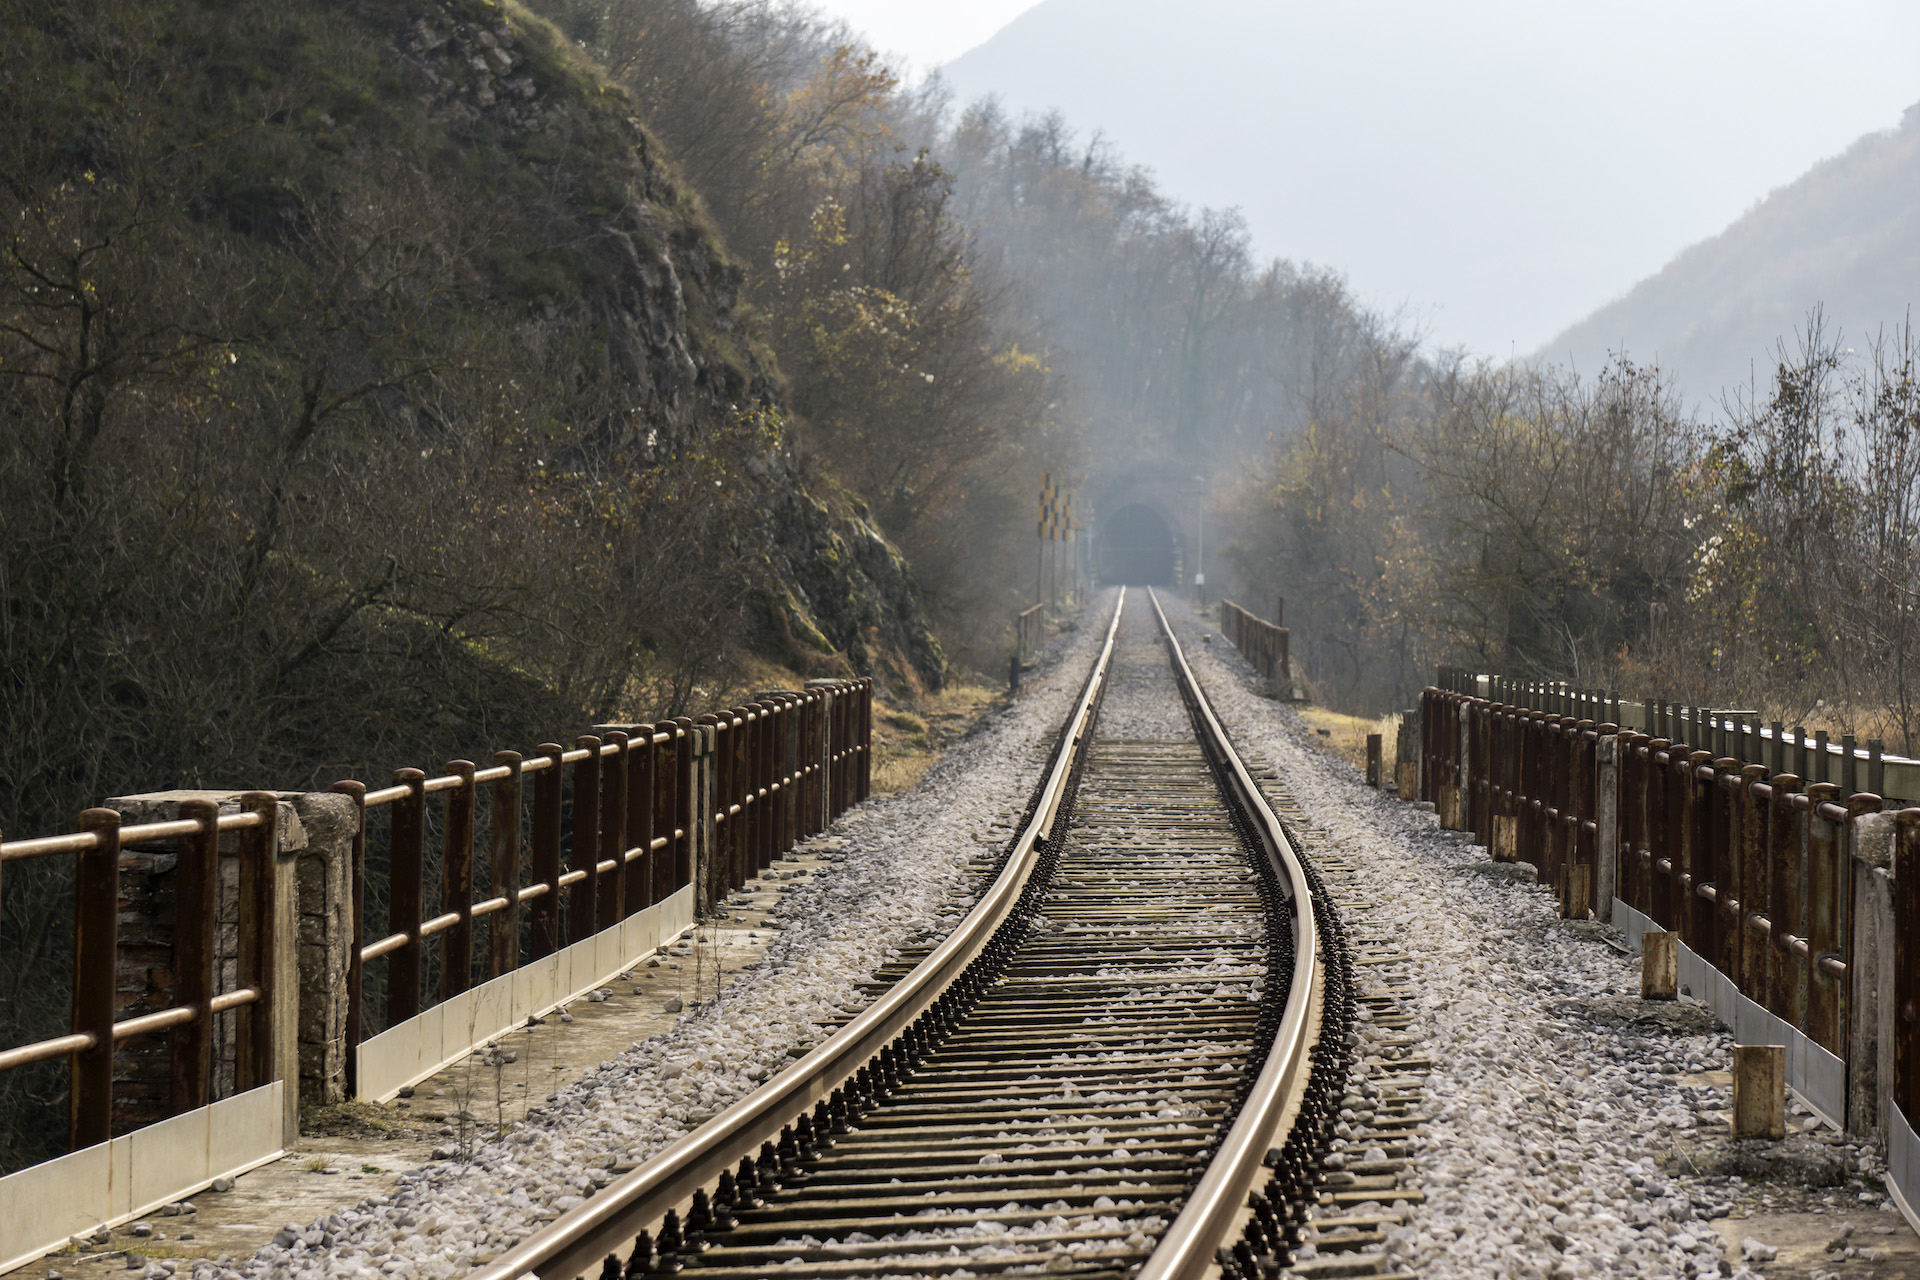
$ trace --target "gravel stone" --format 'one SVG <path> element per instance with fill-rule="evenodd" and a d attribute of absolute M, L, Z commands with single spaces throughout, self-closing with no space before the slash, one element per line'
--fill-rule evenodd
<path fill-rule="evenodd" d="M 1487 874 L 1484 849 L 1438 828 L 1432 812 L 1366 786 L 1354 766 L 1308 744 L 1313 733 L 1292 708 L 1258 695 L 1252 671 L 1210 622 L 1163 598 L 1193 668 L 1249 764 L 1267 763 L 1309 812 L 1319 840 L 1343 851 L 1376 892 L 1368 914 L 1404 939 L 1416 994 L 1406 1003 L 1434 1065 L 1425 1086 L 1429 1109 L 1415 1164 L 1427 1200 L 1387 1244 L 1392 1259 L 1429 1280 L 1507 1276 L 1672 1276 L 1719 1273 L 1724 1242 L 1706 1219 L 1726 1211 L 1698 1177 L 1670 1173 L 1661 1160 L 1704 1127 L 1724 1132 L 1727 1088 L 1688 1082 L 1687 1075 L 1730 1062 L 1731 1036 L 1686 1009 L 1669 1021 L 1620 1016 L 1639 989 L 1638 964 L 1595 931 L 1563 928 L 1550 893 L 1505 875 Z"/>
<path fill-rule="evenodd" d="M 859 986 L 916 938 L 947 933 L 965 912 L 971 862 L 983 848 L 1009 840 L 1057 729 L 1080 690 L 1094 647 L 1103 639 L 1112 593 L 1104 593 L 1079 624 L 1042 651 L 1018 698 L 948 749 L 917 787 L 874 799 L 840 818 L 812 847 L 835 858 L 781 897 L 777 915 L 783 928 L 760 964 L 715 995 L 688 1006 L 676 1025 L 563 1088 L 510 1134 L 490 1137 L 402 1175 L 396 1188 L 276 1240 L 247 1258 L 194 1262 L 193 1280 L 306 1280 L 337 1276 L 361 1279 L 453 1280 L 578 1203 L 591 1160 L 613 1148 L 633 1162 L 650 1157 L 790 1063 L 789 1051 L 822 1039 L 821 1023 L 868 1003 Z"/>

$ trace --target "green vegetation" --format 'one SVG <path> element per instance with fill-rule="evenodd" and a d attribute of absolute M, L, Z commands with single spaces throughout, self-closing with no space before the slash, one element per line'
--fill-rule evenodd
<path fill-rule="evenodd" d="M 17 836 L 64 829 L 77 810 L 112 794 L 198 786 L 324 787 L 333 780 L 534 744 L 596 720 L 669 714 L 735 693 L 751 649 L 778 650 L 765 599 L 778 593 L 833 671 L 876 671 L 910 688 L 938 687 L 945 665 L 903 564 L 825 477 L 801 475 L 786 396 L 739 301 L 746 277 L 621 90 L 566 39 L 522 8 L 477 0 L 270 4 L 260 0 L 0 0 L 0 501 L 7 513 L 0 596 L 0 829 Z M 65 1024 L 66 865 L 10 866 L 0 930 L 0 1044 L 38 1038 Z M 0 1110 L 33 1130 L 0 1129 L 0 1166 L 37 1147 L 64 1111 L 55 1068 L 0 1075 Z"/>
<path fill-rule="evenodd" d="M 953 111 L 936 85 L 907 86 L 845 30 L 774 0 L 70 0 L 0 1 L 0 502 L 0 831 L 39 834 L 112 793 L 230 784 L 301 788 L 545 740 L 583 722 L 674 713 L 796 676 L 874 673 L 885 686 L 881 789 L 911 785 L 954 726 L 993 697 L 965 676 L 1004 669 L 1008 622 L 1032 599 L 1034 499 L 1043 470 L 1088 498 L 1155 483 L 1208 521 L 1207 546 L 1248 605 L 1288 598 L 1293 656 L 1331 707 L 1368 716 L 1405 703 L 1442 661 L 1720 703 L 1765 698 L 1791 715 L 1826 696 L 1914 742 L 1920 475 L 1913 344 L 1904 333 L 1871 357 L 1850 357 L 1813 326 L 1772 382 L 1716 427 L 1683 410 L 1659 373 L 1618 361 L 1587 382 L 1558 370 L 1471 365 L 1357 302 L 1337 272 L 1257 257 L 1236 214 L 1184 208 L 1097 139 L 1080 139 L 1057 117 L 1010 120 L 990 102 Z M 62 868 L 10 870 L 0 932 L 0 1045 L 49 1034 L 66 1019 Z M 63 1108 L 55 1069 L 0 1075 L 0 1167 L 44 1148 Z"/>

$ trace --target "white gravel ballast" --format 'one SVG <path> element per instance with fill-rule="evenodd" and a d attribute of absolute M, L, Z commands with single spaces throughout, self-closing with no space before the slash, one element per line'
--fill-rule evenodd
<path fill-rule="evenodd" d="M 1371 902 L 1341 902 L 1343 913 L 1374 931 L 1396 933 L 1411 956 L 1410 1010 L 1433 1063 L 1426 1090 L 1431 1114 L 1415 1143 L 1425 1203 L 1387 1242 L 1398 1264 L 1433 1278 L 1721 1275 L 1725 1243 L 1710 1221 L 1725 1212 L 1729 1192 L 1702 1179 L 1668 1176 L 1656 1161 L 1724 1095 L 1684 1078 L 1729 1062 L 1731 1038 L 1722 1032 L 1664 1035 L 1610 1029 L 1582 1015 L 1588 1001 L 1639 995 L 1638 962 L 1562 923 L 1549 893 L 1472 867 L 1487 857 L 1462 834 L 1441 831 L 1432 812 L 1366 786 L 1351 765 L 1305 744 L 1312 732 L 1293 709 L 1254 693 L 1252 671 L 1210 624 L 1162 597 L 1196 673 L 1244 757 L 1269 763 L 1371 890 Z"/>
<path fill-rule="evenodd" d="M 1105 627 L 1088 624 L 1057 640 L 1025 683 L 1019 699 L 951 747 L 914 789 L 866 803 L 837 821 L 829 834 L 844 844 L 838 860 L 785 896 L 779 912 L 783 930 L 757 968 L 688 1010 L 669 1032 L 640 1043 L 560 1091 L 513 1133 L 480 1142 L 460 1158 L 434 1162 L 403 1176 L 398 1189 L 306 1225 L 290 1224 L 249 1259 L 193 1263 L 194 1280 L 234 1277 L 396 1277 L 438 1280 L 463 1274 L 577 1204 L 618 1169 L 646 1159 L 786 1066 L 793 1050 L 824 1038 L 823 1024 L 868 1002 L 858 987 L 917 934 L 948 930 L 964 911 L 968 866 L 986 844 L 1013 834 L 994 825 L 1022 812 L 1054 734 L 1074 703 Z M 1085 616 L 1105 620 L 1113 604 L 1108 592 Z"/>

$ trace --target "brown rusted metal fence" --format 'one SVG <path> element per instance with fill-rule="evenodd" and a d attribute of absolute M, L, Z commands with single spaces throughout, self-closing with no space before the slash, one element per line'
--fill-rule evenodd
<path fill-rule="evenodd" d="M 1041 603 L 1031 606 L 1016 616 L 1016 646 L 1015 659 L 1018 667 L 1026 667 L 1045 641 L 1045 604 Z"/>
<path fill-rule="evenodd" d="M 1288 629 L 1260 618 L 1231 601 L 1223 600 L 1218 606 L 1221 631 L 1259 673 L 1270 680 L 1291 678 Z"/>
<path fill-rule="evenodd" d="M 235 1030 L 235 1088 L 238 1093 L 270 1081 L 275 911 L 272 903 L 278 800 L 272 793 L 252 792 L 242 795 L 240 812 L 222 815 L 211 801 L 184 800 L 178 820 L 125 826 L 117 810 L 96 807 L 80 814 L 73 834 L 0 843 L 0 881 L 6 863 L 66 855 L 76 857 L 73 933 L 74 967 L 71 1034 L 0 1051 L 0 1071 L 61 1058 L 69 1058 L 68 1144 L 77 1149 L 111 1137 L 115 1045 L 136 1036 L 169 1034 L 169 1107 L 172 1114 L 204 1106 L 211 1100 L 213 1024 L 217 1014 L 240 1009 Z M 173 942 L 177 983 L 171 1008 L 116 1021 L 120 861 L 123 845 L 172 841 L 177 855 L 178 893 Z M 219 835 L 230 830 L 238 836 L 240 901 L 237 982 L 232 990 L 218 994 L 215 896 L 217 892 Z"/>
<path fill-rule="evenodd" d="M 546 742 L 530 757 L 499 751 L 487 769 L 456 759 L 437 777 L 413 767 L 396 770 L 390 786 L 372 791 L 359 781 L 343 781 L 332 788 L 354 800 L 358 819 L 352 852 L 353 936 L 348 956 L 346 1049 L 349 1093 L 358 1091 L 356 1047 L 368 1036 L 367 966 L 384 961 L 385 1025 L 391 1026 L 468 990 L 474 975 L 476 922 L 488 932 L 480 957 L 486 979 L 497 978 L 659 902 L 691 880 L 691 722 L 682 719 L 610 729 L 576 738 L 571 748 Z M 369 817 L 384 809 L 388 897 L 384 934 L 369 939 L 367 856 Z M 483 790 L 487 798 L 488 892 L 476 900 L 474 881 L 478 811 Z M 430 797 L 438 795 L 438 910 L 428 915 Z M 431 995 L 425 979 L 438 970 Z"/>
<path fill-rule="evenodd" d="M 1610 693 L 1445 670 L 1421 698 L 1419 796 L 1433 802 L 1443 827 L 1468 832 L 1497 859 L 1531 863 L 1567 917 L 1614 916 L 1617 924 L 1672 931 L 1693 959 L 1691 983 L 1746 1043 L 1806 1042 L 1795 1082 L 1819 1110 L 1855 1130 L 1886 1133 L 1896 1178 L 1920 1189 L 1920 1149 L 1905 1118 L 1920 1114 L 1920 825 L 1920 807 L 1874 818 L 1920 792 L 1920 763 L 1883 755 L 1881 744 L 1762 725 L 1755 714 L 1656 701 L 1628 702 Z M 1876 1081 L 1875 1047 L 1890 1037 L 1893 1079 Z M 1890 802 L 1889 789 L 1911 797 Z"/>
<path fill-rule="evenodd" d="M 357 818 L 351 852 L 352 938 L 347 963 L 346 1065 L 353 1094 L 357 1046 L 367 1039 L 369 967 L 382 966 L 387 1027 L 467 991 L 476 973 L 495 978 L 617 924 L 695 882 L 698 856 L 714 859 L 711 889 L 721 897 L 870 794 L 872 680 L 812 682 L 803 692 L 769 694 L 716 715 L 601 728 L 568 746 L 544 743 L 529 757 L 502 750 L 486 768 L 458 759 L 436 775 L 405 767 L 383 789 L 345 780 L 332 788 L 352 800 Z M 77 1149 L 112 1135 L 115 1045 L 132 1037 L 167 1032 L 171 1057 L 170 1115 L 205 1106 L 211 1100 L 213 1019 L 235 1009 L 235 1092 L 271 1081 L 277 905 L 274 855 L 279 796 L 248 791 L 233 814 L 204 799 L 183 800 L 178 820 L 126 825 L 114 809 L 87 809 L 72 834 L 0 843 L 0 863 L 67 855 L 75 856 L 73 1033 L 0 1051 L 0 1071 L 65 1057 L 70 1061 L 70 1144 Z M 121 850 L 171 840 L 178 857 L 173 963 L 178 973 L 170 1008 L 116 1021 Z M 216 914 L 219 834 L 232 831 L 239 842 L 238 980 L 219 993 Z M 369 845 L 387 868 L 384 930 L 370 937 Z M 485 848 L 485 887 L 475 885 L 477 851 Z"/>

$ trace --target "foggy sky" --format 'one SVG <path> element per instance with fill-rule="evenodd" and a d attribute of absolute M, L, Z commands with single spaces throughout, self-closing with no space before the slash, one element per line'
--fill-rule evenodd
<path fill-rule="evenodd" d="M 1100 128 L 1128 159 L 1152 167 L 1168 195 L 1196 205 L 1239 206 L 1261 252 L 1340 268 L 1368 302 L 1422 321 L 1433 342 L 1502 357 L 1526 353 L 1734 219 L 1766 193 L 1870 130 L 1890 128 L 1920 95 L 1920 7 L 1909 0 L 1866 0 L 1840 11 L 1777 0 L 1614 0 L 1579 5 L 1521 0 L 1378 0 L 1365 6 L 1236 0 L 1045 0 L 943 71 L 962 100 L 995 92 L 1011 110 L 1060 108 L 1082 132 Z"/>
<path fill-rule="evenodd" d="M 1034 4 L 1035 0 L 966 0 L 960 4 L 932 0 L 828 0 L 815 6 L 826 16 L 845 20 L 876 49 L 903 63 L 916 77 L 979 45 Z"/>

